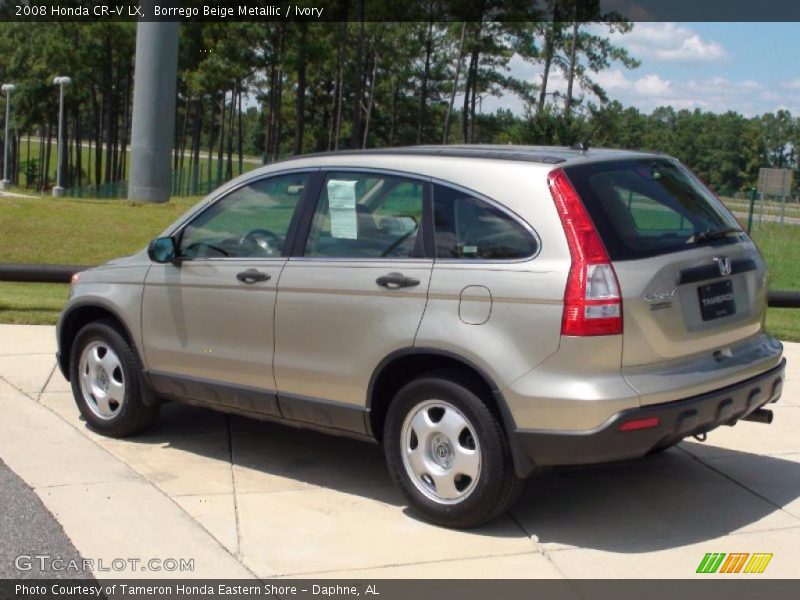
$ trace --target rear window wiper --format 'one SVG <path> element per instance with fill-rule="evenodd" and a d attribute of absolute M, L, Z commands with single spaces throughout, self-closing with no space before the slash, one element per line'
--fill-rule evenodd
<path fill-rule="evenodd" d="M 730 234 L 739 233 L 744 232 L 740 229 L 736 228 L 723 228 L 725 229 L 713 230 L 709 229 L 694 233 L 691 237 L 687 239 L 686 243 L 700 243 L 723 238 Z"/>

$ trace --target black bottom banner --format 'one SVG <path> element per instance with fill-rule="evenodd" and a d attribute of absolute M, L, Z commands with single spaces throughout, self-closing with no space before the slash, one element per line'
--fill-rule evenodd
<path fill-rule="evenodd" d="M 210 598 L 272 598 L 308 600 L 316 599 L 439 600 L 454 598 L 461 600 L 507 599 L 511 598 L 553 600 L 597 599 L 608 600 L 674 600 L 736 600 L 768 598 L 775 600 L 800 598 L 800 580 L 624 580 L 338 580 L 122 580 L 32 580 L 0 580 L 0 599 L 49 599 L 168 600 Z"/>

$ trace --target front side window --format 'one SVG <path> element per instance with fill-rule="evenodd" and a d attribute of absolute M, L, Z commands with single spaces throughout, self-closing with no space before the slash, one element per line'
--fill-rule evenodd
<path fill-rule="evenodd" d="M 421 231 L 423 208 L 423 182 L 405 178 L 379 174 L 341 172 L 328 174 L 317 203 L 304 255 L 310 257 L 359 258 L 409 258 L 422 256 L 422 240 Z"/>
<path fill-rule="evenodd" d="M 180 241 L 180 255 L 189 259 L 202 258 L 268 258 L 281 256 L 291 220 L 303 190 L 307 183 L 309 175 L 304 173 L 279 176 L 257 181 L 235 190 L 195 217 L 184 229 Z"/>
<path fill-rule="evenodd" d="M 532 233 L 515 218 L 496 207 L 465 192 L 444 186 L 437 185 L 434 189 L 434 215 L 436 246 L 436 256 L 440 259 L 485 260 L 509 260 L 530 258 L 538 251 L 538 244 Z"/>

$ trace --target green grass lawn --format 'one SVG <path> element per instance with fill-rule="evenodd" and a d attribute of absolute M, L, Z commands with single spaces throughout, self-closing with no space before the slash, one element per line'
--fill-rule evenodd
<path fill-rule="evenodd" d="M 31 138 L 30 145 L 24 138 L 20 145 L 20 154 L 19 161 L 20 167 L 19 184 L 22 191 L 32 189 L 28 185 L 26 173 L 26 169 L 29 159 L 38 162 L 40 158 L 40 142 Z M 216 181 L 218 160 L 213 152 L 210 168 L 207 155 L 207 148 L 201 150 L 199 178 L 201 185 L 201 190 L 205 191 L 208 185 L 202 185 L 206 181 Z M 84 141 L 82 146 L 81 159 L 84 178 L 89 174 L 94 175 L 96 149 L 93 145 L 90 151 L 88 142 Z M 55 184 L 57 165 L 56 140 L 54 139 L 51 144 L 51 153 L 48 171 L 51 186 Z M 245 156 L 242 166 L 242 172 L 247 172 L 260 166 L 260 161 L 257 157 Z M 233 176 L 239 175 L 238 155 L 234 154 L 233 159 Z M 188 178 L 190 159 L 188 153 L 184 158 L 184 169 Z M 126 153 L 126 166 L 125 173 L 129 173 L 130 159 L 130 148 Z M 101 157 L 102 170 L 105 168 L 106 160 L 105 151 Z M 227 165 L 227 157 L 223 161 L 223 178 Z M 87 185 L 85 178 L 83 186 Z"/>
<path fill-rule="evenodd" d="M 759 227 L 754 227 L 752 234 L 767 263 L 769 271 L 769 288 L 775 290 L 800 291 L 800 225 L 781 225 L 777 223 L 766 223 Z M 767 329 L 779 338 L 792 341 L 800 341 L 800 309 L 783 309 L 769 308 L 767 316 Z"/>
<path fill-rule="evenodd" d="M 0 201 L 0 262 L 12 263 L 19 262 L 93 265 L 138 251 L 200 198 L 186 198 L 174 199 L 166 204 L 136 204 L 125 201 L 109 200 L 79 200 L 43 198 L 28 199 L 2 197 Z M 67 297 L 67 286 L 58 284 L 0 283 L 0 323 L 54 324 Z"/>
<path fill-rule="evenodd" d="M 58 263 L 63 264 L 95 264 L 138 251 L 200 198 L 173 199 L 167 205 L 137 204 L 126 201 L 52 199 L 48 197 L 32 199 L 0 198 L 0 262 Z M 53 324 L 66 299 L 67 285 L 53 284 L 0 283 L 0 323 Z M 754 229 L 753 235 L 767 261 L 770 271 L 770 290 L 800 290 L 800 227 L 770 223 Z M 769 309 L 767 323 L 769 330 L 782 339 L 800 341 L 800 309 Z"/>

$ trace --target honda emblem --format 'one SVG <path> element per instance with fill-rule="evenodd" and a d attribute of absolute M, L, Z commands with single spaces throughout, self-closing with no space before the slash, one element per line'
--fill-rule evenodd
<path fill-rule="evenodd" d="M 714 259 L 717 262 L 721 276 L 727 276 L 731 274 L 731 260 L 727 257 L 718 257 Z"/>

